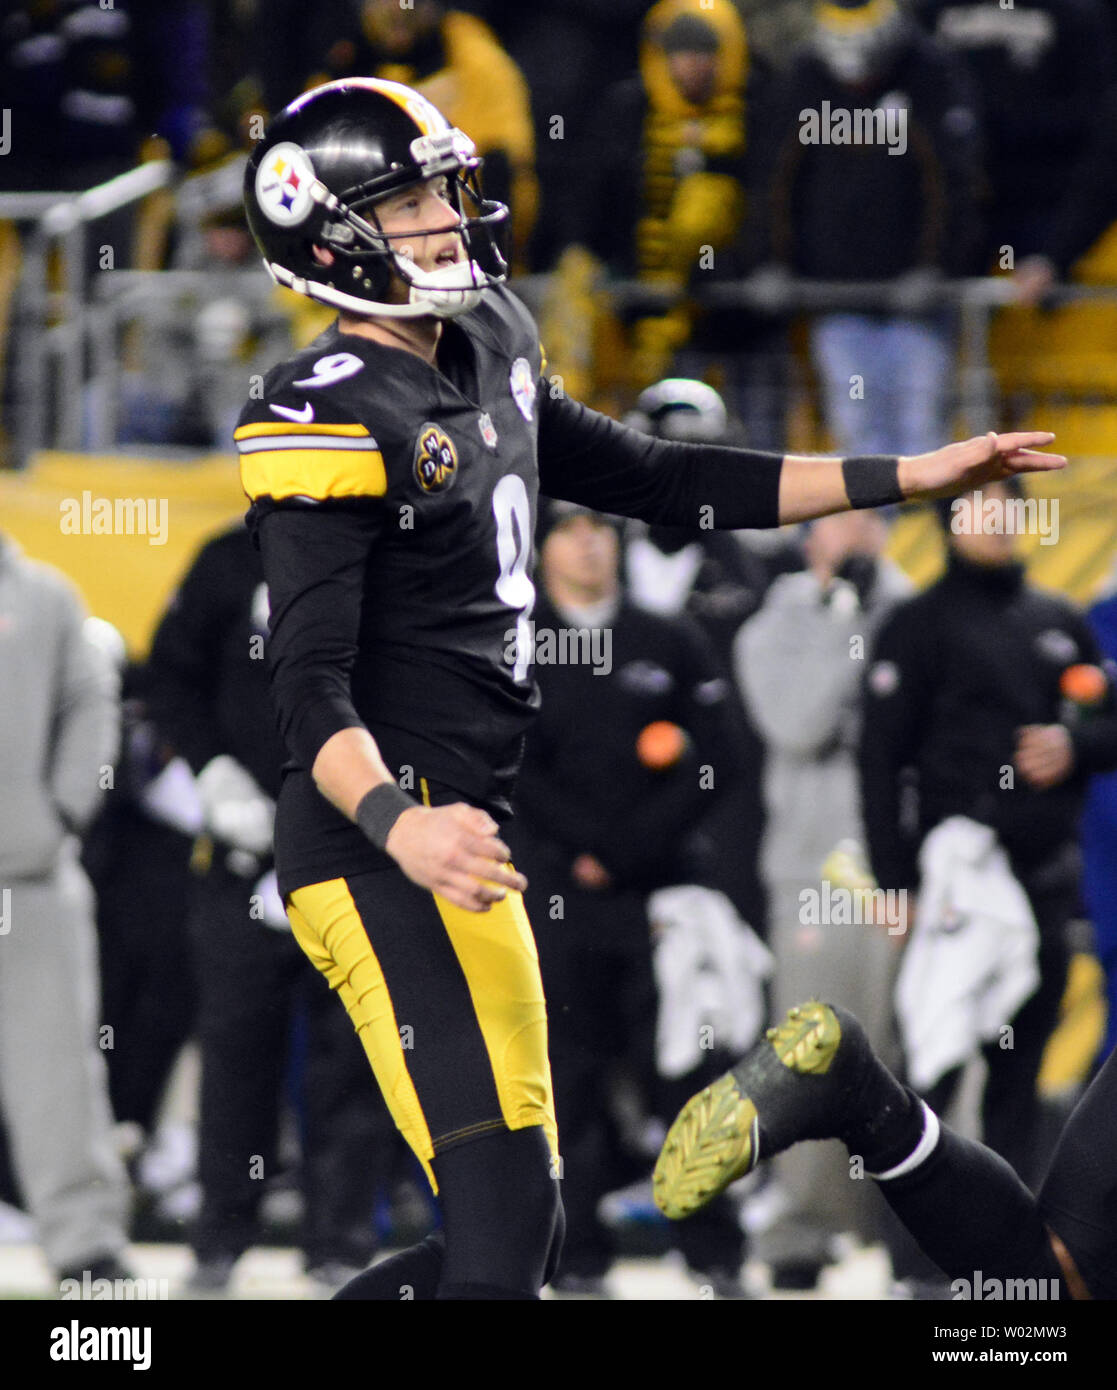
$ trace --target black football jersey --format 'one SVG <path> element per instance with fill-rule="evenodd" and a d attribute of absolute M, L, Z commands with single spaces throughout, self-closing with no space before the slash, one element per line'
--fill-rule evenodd
<path fill-rule="evenodd" d="M 367 726 L 401 785 L 419 795 L 422 779 L 505 818 L 524 733 L 539 703 L 532 672 L 532 548 L 538 492 L 618 513 L 700 527 L 704 507 L 719 527 L 777 524 L 779 458 L 736 450 L 653 441 L 566 399 L 545 376 L 535 324 L 513 294 L 490 292 L 478 309 L 444 325 L 436 367 L 410 352 L 333 329 L 267 375 L 260 396 L 247 404 L 235 433 L 251 525 L 261 548 L 270 598 L 269 666 L 281 733 L 291 754 L 280 799 L 275 837 L 282 891 L 387 862 L 317 790 L 308 770 L 326 740 L 343 727 Z"/>

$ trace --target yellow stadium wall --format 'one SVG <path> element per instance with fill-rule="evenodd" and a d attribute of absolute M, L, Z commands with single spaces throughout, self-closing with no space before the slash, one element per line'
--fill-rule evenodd
<path fill-rule="evenodd" d="M 117 625 L 135 657 L 145 654 L 159 616 L 203 540 L 243 516 L 246 505 L 233 459 L 227 455 L 214 455 L 190 462 L 82 455 L 47 452 L 22 474 L 0 474 L 0 528 L 12 535 L 27 553 L 57 566 L 80 586 L 91 611 Z M 1112 573 L 1117 554 L 1117 458 L 1078 457 L 1066 472 L 1026 482 L 1030 493 L 1059 499 L 1059 543 L 1045 547 L 1032 535 L 1021 542 L 1035 583 L 1063 592 L 1080 604 L 1091 603 Z M 154 546 L 147 535 L 69 535 L 61 528 L 62 506 L 87 491 L 95 498 L 150 498 L 167 501 L 167 543 Z M 942 570 L 943 540 L 927 508 L 911 508 L 902 515 L 893 532 L 889 552 L 920 586 L 932 581 Z"/>
<path fill-rule="evenodd" d="M 122 632 L 132 656 L 144 656 L 162 611 L 203 540 L 244 515 L 246 504 L 234 459 L 229 455 L 214 455 L 191 463 L 45 452 L 23 473 L 0 473 L 0 529 L 13 537 L 26 553 L 56 566 L 78 584 L 92 613 L 113 623 Z M 153 545 L 148 534 L 64 534 L 62 527 L 63 508 L 71 501 L 80 502 L 85 491 L 95 499 L 151 499 L 166 503 L 166 543 Z"/>

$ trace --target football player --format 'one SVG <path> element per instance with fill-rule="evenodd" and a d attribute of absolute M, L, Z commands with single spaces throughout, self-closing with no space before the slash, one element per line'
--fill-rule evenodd
<path fill-rule="evenodd" d="M 601 511 L 694 528 L 770 527 L 846 509 L 954 493 L 1007 473 L 1061 467 L 1064 460 L 1033 451 L 1053 438 L 1047 433 L 991 434 L 912 458 L 794 458 L 643 437 L 573 402 L 548 379 L 533 320 L 507 289 L 498 236 L 508 210 L 481 197 L 474 145 L 417 92 L 386 80 L 349 78 L 311 90 L 275 117 L 246 170 L 247 219 L 275 281 L 340 311 L 324 336 L 270 372 L 243 412 L 235 437 L 270 596 L 270 685 L 289 755 L 275 823 L 278 879 L 296 937 L 345 1002 L 394 1117 L 440 1197 L 444 1232 L 360 1275 L 345 1297 L 536 1298 L 554 1265 L 563 1228 L 544 1001 L 519 875 L 500 836 L 524 731 L 533 716 L 531 548 L 538 492 Z"/>
<path fill-rule="evenodd" d="M 793 1008 L 732 1070 L 687 1102 L 666 1137 L 653 1182 L 656 1203 L 671 1219 L 684 1219 L 714 1199 L 728 1184 L 765 1160 L 804 1140 L 839 1138 L 850 1151 L 852 1176 L 872 1176 L 895 1213 L 950 1281 L 953 1298 L 1014 1297 L 1001 1286 L 1019 1289 L 1015 1297 L 1117 1298 L 1117 1182 L 1112 1157 L 1117 1117 L 1117 1054 L 1110 1054 L 1068 1119 L 1038 1196 L 1032 1194 L 1004 1159 L 982 1144 L 953 1133 L 911 1089 L 901 1085 L 875 1055 L 856 1017 L 840 1007 L 815 1000 Z"/>

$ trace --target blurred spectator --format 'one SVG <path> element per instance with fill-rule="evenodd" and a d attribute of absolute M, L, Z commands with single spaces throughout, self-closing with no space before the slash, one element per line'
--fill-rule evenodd
<path fill-rule="evenodd" d="M 0 1093 L 14 1170 L 47 1260 L 59 1279 L 127 1277 L 120 1263 L 129 1197 L 126 1174 L 115 1147 L 102 1046 L 113 1046 L 112 1035 L 99 1035 L 100 993 L 92 890 L 78 862 L 79 840 L 110 781 L 119 735 L 119 681 L 114 659 L 96 639 L 74 587 L 58 571 L 24 557 L 11 538 L 0 535 L 0 783 L 5 789 L 0 844 Z"/>
<path fill-rule="evenodd" d="M 623 572 L 628 595 L 638 606 L 670 618 L 685 614 L 702 629 L 716 657 L 722 675 L 732 680 L 732 643 L 743 622 L 758 609 L 769 581 L 765 562 L 731 533 L 629 523 L 625 533 Z M 727 894 L 745 919 L 754 924 L 765 921 L 764 896 L 756 868 L 763 820 L 760 786 L 764 750 L 742 707 L 734 712 L 740 724 L 744 751 L 741 777 L 724 792 L 706 818 L 706 831 L 716 848 L 706 882 Z M 645 390 L 624 422 L 656 437 L 729 444 L 732 440 L 725 404 L 713 388 L 699 381 L 669 378 Z M 731 684 L 729 698 L 737 705 L 736 690 Z"/>
<path fill-rule="evenodd" d="M 96 893 L 104 1020 L 113 1030 L 114 1046 L 107 1054 L 112 1110 L 118 1123 L 137 1126 L 136 1146 L 152 1137 L 167 1082 L 182 1046 L 193 1032 L 196 992 L 185 930 L 191 883 L 189 864 L 192 842 L 200 830 L 200 813 L 192 775 L 182 759 L 172 759 L 148 718 L 143 697 L 143 667 L 126 670 L 120 758 L 114 771 L 114 795 L 106 799 L 84 842 L 82 861 Z"/>
<path fill-rule="evenodd" d="M 14 0 L 0 21 L 0 91 L 4 105 L 4 148 L 0 174 L 4 191 L 53 190 L 78 191 L 93 187 L 164 151 L 184 160 L 205 124 L 208 34 L 203 0 L 166 0 L 157 7 L 126 0 L 107 6 L 92 0 Z M 163 234 L 163 208 L 149 200 L 145 211 L 131 205 L 93 223 L 85 242 L 86 273 L 97 273 L 105 246 L 112 247 L 117 269 L 137 264 L 155 267 Z M 5 398 L 4 418 L 10 414 L 8 318 L 20 271 L 20 230 L 0 221 L 0 380 Z"/>
<path fill-rule="evenodd" d="M 1104 95 L 1115 77 L 1110 18 L 1100 0 L 1016 0 L 1008 6 L 981 0 L 916 0 L 915 11 L 932 32 L 967 63 L 979 101 L 986 145 L 991 197 L 987 259 L 999 257 L 1004 246 L 1012 249 L 1016 262 L 1043 248 L 1065 198 L 1080 151 L 1098 127 Z"/>
<path fill-rule="evenodd" d="M 584 168 L 599 155 L 590 136 L 598 117 L 601 92 L 635 72 L 640 21 L 652 0 L 613 0 L 605 7 L 597 0 L 542 0 L 528 5 L 521 0 L 489 0 L 471 7 L 489 21 L 523 73 L 529 87 L 534 119 L 536 164 L 540 187 L 540 214 L 536 224 L 529 260 L 532 270 L 548 271 L 566 245 L 577 237 L 576 210 Z"/>
<path fill-rule="evenodd" d="M 703 835 L 708 810 L 739 773 L 739 739 L 724 681 L 703 638 L 687 620 L 647 614 L 623 598 L 619 586 L 619 539 L 609 519 L 560 502 L 544 509 L 539 526 L 542 592 L 534 610 L 537 679 L 542 691 L 542 715 L 528 737 L 517 793 L 517 818 L 506 828 L 514 860 L 528 876 L 527 909 L 534 925 L 548 1004 L 549 1044 L 563 1154 L 563 1195 L 567 1227 L 557 1289 L 598 1293 L 616 1252 L 596 1212 L 601 1196 L 649 1172 L 648 1156 L 621 1161 L 610 1094 L 614 1070 L 625 1063 L 649 1104 L 666 1116 L 695 1083 L 725 1065 L 724 1042 L 697 1058 L 708 1065 L 663 1082 L 656 1077 L 656 990 L 646 895 L 654 889 L 701 882 L 709 850 Z M 699 1216 L 671 1230 L 691 1269 L 727 1292 L 736 1288 L 744 1244 L 731 1203 L 721 1198 Z M 577 641 L 564 663 L 557 645 L 563 632 Z"/>
<path fill-rule="evenodd" d="M 1099 1051 L 1099 1060 L 1104 1059 L 1117 1043 L 1117 772 L 1092 778 L 1087 795 L 1082 828 L 1084 867 L 1084 892 L 1088 913 L 1094 925 L 1098 954 L 1106 975 L 1108 1004 L 1107 1034 Z M 1111 662 L 1117 665 L 1117 594 L 1096 604 L 1087 615 L 1100 649 Z"/>
<path fill-rule="evenodd" d="M 827 426 L 840 453 L 855 454 L 923 453 L 946 431 L 946 397 L 955 352 L 951 319 L 935 309 L 935 285 L 942 276 L 972 273 L 979 240 L 977 120 L 961 64 L 888 0 L 841 0 L 816 5 L 813 36 L 786 76 L 772 122 L 769 222 L 770 250 L 775 265 L 819 280 L 893 282 L 891 311 L 820 313 L 811 324 L 811 349 L 823 393 Z"/>
<path fill-rule="evenodd" d="M 0 24 L 0 90 L 11 109 L 11 149 L 4 158 L 3 173 L 5 188 L 84 189 L 136 164 L 143 140 L 153 133 L 165 138 L 174 157 L 184 159 L 205 118 L 207 47 L 206 6 L 199 0 L 163 0 L 157 11 L 134 0 L 116 0 L 108 7 L 91 0 L 17 0 Z"/>
<path fill-rule="evenodd" d="M 422 92 L 452 123 L 468 134 L 485 160 L 483 179 L 485 196 L 509 203 L 512 210 L 513 260 L 522 262 L 537 213 L 538 191 L 534 170 L 534 145 L 530 95 L 522 74 L 487 26 L 475 16 L 456 10 L 437 0 L 417 0 L 405 9 L 395 0 L 348 0 L 339 7 L 338 27 L 327 49 L 319 57 L 313 83 L 348 76 L 375 76 L 404 83 Z"/>
<path fill-rule="evenodd" d="M 804 544 L 808 570 L 776 579 L 759 612 L 742 629 L 736 645 L 736 674 L 748 711 L 766 744 L 765 794 L 768 814 L 760 861 L 769 899 L 768 942 L 776 961 L 771 1006 L 774 1019 L 805 998 L 828 998 L 858 1013 L 878 1053 L 893 1052 L 890 1001 L 895 952 L 885 933 L 845 916 L 833 922 L 805 909 L 806 893 L 820 901 L 826 890 L 824 862 L 841 839 L 861 840 L 856 758 L 859 684 L 869 643 L 886 613 L 913 588 L 902 572 L 882 555 L 888 528 L 878 512 L 860 511 L 821 518 L 810 525 Z M 834 1237 L 848 1229 L 871 1241 L 876 1204 L 866 1184 L 850 1184 L 848 1162 L 841 1146 L 809 1144 L 780 1156 L 774 1168 L 784 1202 L 776 1226 L 764 1234 L 764 1250 L 777 1288 L 811 1288 L 832 1256 Z"/>
<path fill-rule="evenodd" d="M 1037 1113 L 1036 1080 L 1042 1053 L 1056 1020 L 1068 968 L 1067 924 L 1078 912 L 1081 889 L 1079 821 L 1090 773 L 1117 767 L 1117 708 L 1112 683 L 1096 670 L 1101 694 L 1086 712 L 1067 694 L 1067 670 L 1100 663 L 1099 647 L 1084 617 L 1062 598 L 1030 587 L 1014 551 L 1021 526 L 1006 505 L 1021 502 L 1019 484 L 999 483 L 939 508 L 948 543 L 948 570 L 939 583 L 893 610 L 879 634 L 865 684 L 860 762 L 864 820 L 873 874 L 882 888 L 908 891 L 908 917 L 915 920 L 914 938 L 906 943 L 897 998 L 909 1075 L 936 1110 L 950 1103 L 964 1063 L 979 1049 L 989 1068 L 982 1108 L 985 1140 L 1029 1182 L 1037 1178 L 1033 1139 Z M 934 901 L 923 902 L 924 879 L 934 873 Z"/>
<path fill-rule="evenodd" d="M 1015 282 L 1021 299 L 1027 303 L 1037 303 L 1058 280 L 1067 278 L 1073 264 L 1088 251 L 1117 218 L 1117 85 L 1108 92 L 1102 110 L 1090 126 L 1088 143 L 1078 152 L 1063 196 L 1053 207 L 1043 232 L 1032 253 L 1017 261 Z"/>
<path fill-rule="evenodd" d="M 666 374 L 675 353 L 689 340 L 692 309 L 682 302 L 666 309 L 653 301 L 657 295 L 677 296 L 696 272 L 711 269 L 710 258 L 737 236 L 745 210 L 746 147 L 750 137 L 746 95 L 750 56 L 743 22 L 731 0 L 658 0 L 643 23 L 639 77 L 618 84 L 605 96 L 586 157 L 586 184 L 576 203 L 581 222 L 576 239 L 614 274 L 643 281 L 653 293 L 652 301 L 633 305 L 622 364 L 615 365 L 628 392 L 636 392 Z M 574 283 L 579 260 L 564 257 L 557 294 L 579 293 Z"/>
<path fill-rule="evenodd" d="M 290 935 L 272 867 L 272 828 L 283 753 L 271 712 L 264 657 L 268 602 L 259 555 L 239 522 L 203 546 L 154 635 L 148 670 L 151 713 L 160 731 L 196 772 L 205 835 L 196 845 L 194 866 L 199 875 L 189 916 L 198 988 L 202 1078 L 199 1160 L 203 1207 L 192 1241 L 197 1263 L 191 1286 L 200 1293 L 222 1290 L 252 1238 L 266 1179 L 277 1176 L 279 1115 L 293 1017 L 304 1011 L 308 1030 L 303 1179 L 305 1210 L 302 1244 L 308 1270 L 337 1285 L 368 1262 L 373 1246 L 371 1216 L 379 1166 L 392 1160 L 382 1106 L 368 1080 L 362 1049 L 324 984 Z"/>

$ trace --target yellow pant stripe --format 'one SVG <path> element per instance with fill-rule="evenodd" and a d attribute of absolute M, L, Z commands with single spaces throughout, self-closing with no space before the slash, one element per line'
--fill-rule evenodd
<path fill-rule="evenodd" d="M 503 1117 L 510 1130 L 543 1123 L 553 1156 L 559 1155 L 550 1067 L 547 1052 L 547 1020 L 536 946 L 521 894 L 512 893 L 482 913 L 469 912 L 434 894 L 434 900 L 463 970 L 490 1062 Z"/>
<path fill-rule="evenodd" d="M 503 902 L 492 905 L 487 913 L 478 914 L 461 909 L 435 893 L 434 900 L 465 975 L 490 1060 L 504 1121 L 511 1130 L 542 1122 L 553 1156 L 558 1156 L 558 1140 L 546 1036 L 546 1010 L 538 964 L 537 949 L 521 894 L 511 892 Z M 427 779 L 419 778 L 423 805 L 431 805 Z"/>
<path fill-rule="evenodd" d="M 430 1132 L 408 1069 L 395 1012 L 381 968 L 344 879 L 336 879 L 295 890 L 288 899 L 288 914 L 295 936 L 304 951 L 338 993 L 356 1029 L 395 1124 L 420 1161 L 435 1193 L 438 1189 L 431 1164 L 434 1153 Z"/>

